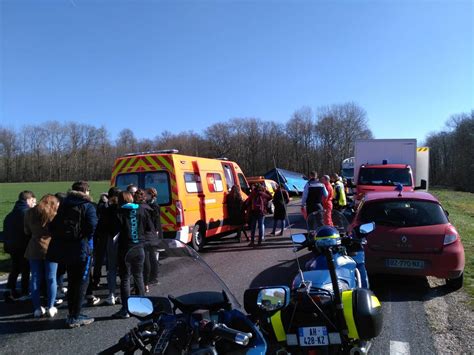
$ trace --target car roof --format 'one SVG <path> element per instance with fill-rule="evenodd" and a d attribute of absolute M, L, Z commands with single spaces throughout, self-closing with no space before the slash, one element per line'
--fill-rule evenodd
<path fill-rule="evenodd" d="M 371 201 L 375 201 L 389 199 L 403 199 L 424 200 L 439 203 L 436 197 L 427 192 L 417 191 L 402 191 L 401 196 L 399 196 L 399 191 L 388 191 L 386 192 L 367 192 L 364 197 L 367 202 Z"/>

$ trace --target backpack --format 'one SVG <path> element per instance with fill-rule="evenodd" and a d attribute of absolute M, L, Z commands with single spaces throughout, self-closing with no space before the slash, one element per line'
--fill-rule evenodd
<path fill-rule="evenodd" d="M 51 227 L 53 236 L 56 237 L 72 241 L 75 240 L 79 240 L 83 238 L 82 229 L 82 225 L 84 216 L 84 208 L 82 203 L 78 205 L 70 206 L 66 206 L 59 209 L 58 213 L 54 219 Z"/>
<path fill-rule="evenodd" d="M 262 195 L 263 194 L 257 194 L 252 200 L 251 206 L 251 210 L 254 212 L 264 213 L 266 210 L 266 205 L 265 200 Z"/>

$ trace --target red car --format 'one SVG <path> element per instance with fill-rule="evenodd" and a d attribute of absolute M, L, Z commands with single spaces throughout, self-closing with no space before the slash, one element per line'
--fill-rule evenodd
<path fill-rule="evenodd" d="M 376 228 L 367 238 L 367 244 L 365 248 L 366 266 L 369 273 L 376 274 L 383 274 L 387 273 L 430 276 L 445 278 L 448 286 L 454 289 L 461 288 L 463 283 L 463 272 L 465 263 L 464 250 L 459 234 L 453 225 L 449 222 L 448 215 L 434 196 L 425 192 L 404 192 L 391 191 L 385 192 L 367 193 L 361 203 L 356 213 L 352 227 L 370 222 L 375 222 Z"/>

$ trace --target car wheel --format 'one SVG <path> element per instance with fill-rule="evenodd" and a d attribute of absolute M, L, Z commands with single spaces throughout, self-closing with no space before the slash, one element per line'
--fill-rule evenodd
<path fill-rule="evenodd" d="M 206 231 L 204 225 L 201 223 L 197 223 L 194 227 L 192 231 L 192 246 L 196 251 L 200 251 L 204 248 L 205 242 L 205 237 Z"/>
<path fill-rule="evenodd" d="M 449 289 L 453 290 L 457 290 L 463 287 L 463 272 L 459 277 L 452 279 L 446 279 L 446 285 Z"/>

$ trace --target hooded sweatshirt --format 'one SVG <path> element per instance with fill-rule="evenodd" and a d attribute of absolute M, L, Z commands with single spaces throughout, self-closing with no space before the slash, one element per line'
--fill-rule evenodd
<path fill-rule="evenodd" d="M 144 204 L 127 203 L 120 207 L 117 215 L 120 235 L 119 236 L 119 250 L 123 252 L 128 250 L 133 247 L 142 245 L 145 241 L 145 231 L 154 228 L 149 214 L 146 210 L 147 206 Z"/>

